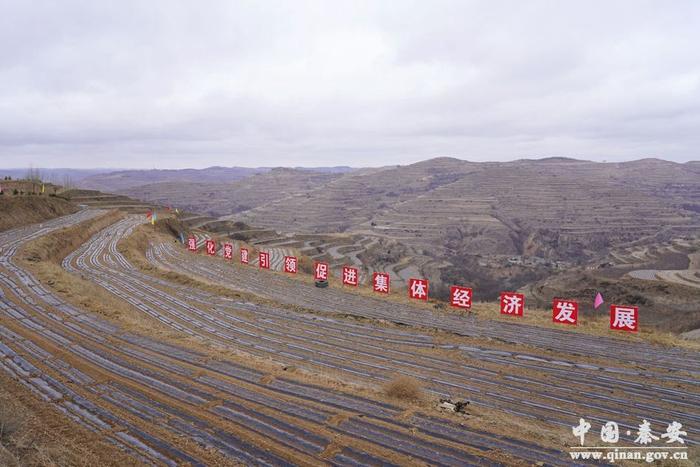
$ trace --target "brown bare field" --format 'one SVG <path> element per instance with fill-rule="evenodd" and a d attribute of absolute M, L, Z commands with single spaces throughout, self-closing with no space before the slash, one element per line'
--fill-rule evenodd
<path fill-rule="evenodd" d="M 28 243 L 18 254 L 19 263 L 34 274 L 40 281 L 48 286 L 69 303 L 92 312 L 121 326 L 125 329 L 142 335 L 153 336 L 179 344 L 191 338 L 178 333 L 167 327 L 157 320 L 145 314 L 127 302 L 115 296 L 84 277 L 69 273 L 61 265 L 62 260 L 70 253 L 79 247 L 88 239 L 107 226 L 124 217 L 124 213 L 117 211 L 111 211 L 75 226 L 59 230 Z M 170 277 L 181 284 L 183 278 Z M 230 292 L 222 288 L 218 288 L 217 292 Z M 195 345 L 202 345 L 198 340 Z M 233 292 L 229 296 L 237 296 Z"/>
<path fill-rule="evenodd" d="M 41 262 L 46 261 L 58 263 L 67 255 L 82 245 L 87 239 L 107 226 L 115 222 L 119 219 L 123 218 L 123 213 L 116 211 L 112 211 L 87 221 L 79 226 L 65 228 L 49 234 L 40 238 L 23 248 L 21 256 L 22 260 L 29 262 Z"/>
<path fill-rule="evenodd" d="M 49 405 L 39 401 L 25 388 L 3 373 L 0 373 L 0 436 L 0 465 L 11 467 L 43 467 L 66 466 L 92 467 L 98 465 L 126 466 L 139 465 L 136 461 L 112 445 L 104 442 L 93 433 L 79 426 Z"/>
<path fill-rule="evenodd" d="M 88 238 L 123 217 L 123 212 L 113 211 L 78 225 L 49 234 L 27 244 L 19 253 L 20 263 L 68 302 L 95 313 L 129 331 L 141 335 L 155 337 L 165 342 L 207 353 L 212 359 L 233 361 L 266 373 L 268 378 L 264 383 L 269 384 L 277 375 L 387 402 L 397 402 L 396 396 L 388 394 L 384 388 L 337 377 L 331 372 L 319 372 L 285 365 L 194 337 L 190 337 L 176 332 L 86 279 L 67 272 L 61 267 L 61 262 L 65 256 L 79 246 Z M 166 221 L 156 222 L 156 229 L 149 225 L 145 225 L 119 244 L 119 250 L 131 262 L 146 272 L 156 275 L 177 284 L 201 289 L 225 297 L 269 304 L 280 305 L 275 302 L 263 299 L 252 294 L 236 292 L 224 286 L 217 285 L 172 271 L 161 271 L 149 264 L 143 254 L 155 231 L 165 239 L 171 232 Z M 425 407 L 433 401 L 424 394 L 414 399 L 399 397 L 398 402 L 416 404 Z M 288 307 L 300 311 L 300 307 Z"/>
<path fill-rule="evenodd" d="M 518 432 L 518 438 L 537 441 L 539 445 L 562 449 L 562 440 L 571 435 L 570 430 L 527 420 L 481 406 L 470 406 L 466 414 L 450 414 L 437 412 L 435 397 L 421 390 L 418 381 L 398 381 L 384 385 L 354 377 L 346 378 L 334 370 L 324 371 L 312 366 L 282 364 L 276 357 L 264 358 L 241 351 L 237 346 L 200 336 L 186 337 L 111 294 L 84 276 L 80 277 L 64 272 L 59 265 L 64 256 L 84 243 L 103 228 L 122 218 L 121 214 L 112 212 L 69 229 L 65 229 L 27 244 L 20 252 L 21 264 L 69 302 L 102 316 L 130 332 L 201 352 L 207 362 L 232 362 L 261 371 L 260 388 L 272 388 L 277 381 L 286 379 L 308 383 L 400 407 L 403 411 L 396 420 L 409 420 L 413 414 L 438 415 L 473 429 L 487 429 L 493 433 Z M 192 290 L 204 290 L 220 297 L 307 312 L 314 310 L 279 303 L 247 292 L 235 291 L 222 276 L 222 281 L 208 280 L 199 276 L 154 267 L 146 260 L 145 253 L 151 242 L 175 242 L 173 236 L 183 228 L 177 220 L 157 221 L 155 228 L 149 225 L 139 227 L 132 236 L 118 243 L 118 249 L 133 264 L 146 273 Z M 496 327 L 499 321 L 518 321 L 543 327 L 571 329 L 551 322 L 551 310 L 526 307 L 526 317 L 520 318 L 500 315 L 494 303 L 477 303 L 472 313 L 492 321 Z M 388 298 L 376 294 L 367 286 L 347 289 L 349 293 L 388 300 L 412 307 L 418 312 L 423 309 L 451 315 L 463 313 L 438 300 L 425 303 L 407 298 L 405 290 L 396 288 Z M 628 336 L 607 330 L 607 313 L 603 312 L 600 317 L 583 316 L 577 331 L 636 340 L 641 339 L 673 345 L 675 337 L 668 335 L 668 343 L 653 331 Z M 500 366 L 471 361 L 466 356 L 433 347 L 429 349 L 410 349 L 415 356 L 441 357 L 502 374 Z M 424 329 L 433 337 L 436 344 L 444 342 L 474 343 L 477 339 L 459 339 L 449 334 Z M 326 446 L 320 458 L 329 459 L 336 455 L 348 441 L 341 436 Z M 308 274 L 291 275 L 273 271 L 265 271 L 273 277 L 283 277 L 291 281 L 314 282 Z M 328 420 L 329 427 L 347 421 L 348 414 L 339 414 Z M 174 295 L 175 287 L 153 284 L 166 296 Z M 516 377 L 534 376 L 518 369 L 508 370 L 506 375 Z M 210 371 L 193 368 L 195 378 L 214 376 Z M 299 265 L 310 271 L 311 258 L 302 257 Z M 509 465 L 518 465 L 516 461 L 504 455 L 502 461 Z M 236 268 L 251 267 L 239 265 L 235 259 L 232 265 L 234 278 Z M 401 329 L 392 323 L 378 323 L 388 328 Z M 497 349 L 502 343 L 490 342 L 488 348 Z M 266 407 L 261 412 L 274 416 L 274 410 Z M 221 258 L 206 257 L 205 261 L 222 262 Z M 182 296 L 182 300 L 195 307 L 196 302 Z M 183 440 L 177 445 L 188 448 L 188 441 Z M 336 281 L 331 281 L 332 287 L 344 288 Z M 538 349 L 537 355 L 545 354 L 549 349 Z M 264 446 L 269 440 L 255 437 Z M 244 318 L 247 312 L 241 309 L 239 317 Z M 200 446 L 191 446 L 192 450 L 199 452 Z M 98 254 L 107 256 L 107 248 Z M 363 320 L 354 315 L 347 319 Z M 407 461 L 398 456 L 395 461 Z M 185 377 L 176 381 L 188 382 Z M 214 307 L 206 312 L 216 312 Z M 584 356 L 581 361 L 590 362 Z"/>
<path fill-rule="evenodd" d="M 98 304 L 107 297 L 99 295 L 99 287 L 88 288 L 84 280 L 73 282 L 67 277 L 64 285 L 55 281 L 48 284 L 69 298 L 84 297 L 90 294 L 96 294 L 96 301 L 80 301 L 80 305 L 84 308 L 101 314 L 116 323 L 124 325 L 128 329 L 144 335 L 155 335 L 165 341 L 170 341 L 205 352 L 214 360 L 232 360 L 257 369 L 266 369 L 266 375 L 260 382 L 264 384 L 270 384 L 278 377 L 308 382 L 358 395 L 362 395 L 371 399 L 397 403 L 395 396 L 384 394 L 382 388 L 369 385 L 361 386 L 335 379 L 329 374 L 320 374 L 283 366 L 236 352 L 230 348 L 211 345 L 192 339 L 180 339 L 171 333 L 160 334 L 152 325 L 150 319 L 134 321 L 130 321 L 126 312 L 106 313 Z M 56 265 L 74 242 L 81 243 L 82 237 L 91 235 L 101 227 L 107 225 L 121 217 L 114 213 L 110 213 L 71 229 L 64 229 L 55 235 L 41 238 L 29 244 L 21 254 L 26 258 L 22 261 L 46 281 L 46 271 L 37 265 L 37 258 L 47 259 Z M 407 417 L 414 413 L 421 412 L 434 415 L 435 411 L 426 398 L 401 397 L 400 402 L 407 405 L 403 416 Z M 466 426 L 481 427 L 485 421 L 479 411 L 472 411 L 468 417 L 446 415 L 447 418 L 454 418 Z M 198 281 L 175 275 L 168 275 L 170 279 L 186 280 L 186 284 L 192 286 L 203 285 Z M 502 430 L 512 425 L 506 415 L 496 424 Z M 134 242 L 137 246 L 145 240 L 146 234 L 140 240 L 137 235 Z M 223 288 L 214 287 L 208 290 L 221 292 Z M 240 297 L 228 291 L 229 296 Z M 518 464 L 506 457 L 513 465 Z M 27 255 L 33 260 L 27 261 Z M 112 302 L 106 301 L 108 307 Z"/>

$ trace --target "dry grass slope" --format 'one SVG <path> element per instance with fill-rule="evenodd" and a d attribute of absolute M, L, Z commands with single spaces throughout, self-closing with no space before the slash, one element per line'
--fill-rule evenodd
<path fill-rule="evenodd" d="M 76 212 L 78 210 L 77 206 L 61 198 L 44 196 L 21 196 L 13 197 L 4 195 L 0 197 L 0 231 L 11 229 L 34 223 L 45 221 L 54 218 Z"/>

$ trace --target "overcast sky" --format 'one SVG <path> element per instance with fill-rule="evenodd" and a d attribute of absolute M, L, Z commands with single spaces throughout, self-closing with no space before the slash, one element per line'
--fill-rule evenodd
<path fill-rule="evenodd" d="M 445 154 L 467 160 L 501 160 L 558 155 L 613 161 L 652 157 L 678 161 L 700 160 L 700 2 L 587 1 L 515 2 L 368 1 L 171 1 L 0 1 L 0 167 L 111 167 L 166 168 L 224 166 L 331 165 L 371 166 L 408 163 Z"/>

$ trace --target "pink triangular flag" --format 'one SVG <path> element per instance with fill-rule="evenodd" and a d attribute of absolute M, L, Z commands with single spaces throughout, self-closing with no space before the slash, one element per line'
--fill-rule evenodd
<path fill-rule="evenodd" d="M 598 292 L 595 298 L 594 303 L 594 308 L 597 309 L 604 301 L 602 296 L 600 292 Z"/>

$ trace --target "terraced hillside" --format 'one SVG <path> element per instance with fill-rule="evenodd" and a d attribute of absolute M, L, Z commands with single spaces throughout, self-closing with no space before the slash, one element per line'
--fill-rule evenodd
<path fill-rule="evenodd" d="M 493 389 L 509 383 L 497 382 L 499 376 L 512 371 L 520 365 L 511 353 L 499 353 L 481 339 L 487 338 L 529 348 L 548 348 L 561 357 L 562 353 L 588 358 L 601 357 L 610 352 L 616 355 L 626 354 L 623 360 L 634 365 L 633 361 L 658 354 L 658 350 L 636 348 L 638 343 L 624 342 L 554 330 L 537 329 L 515 323 L 496 326 L 487 321 L 446 315 L 411 306 L 358 295 L 331 288 L 320 293 L 312 285 L 257 269 L 189 253 L 171 243 L 156 242 L 148 249 L 147 258 L 152 264 L 169 271 L 176 271 L 211 282 L 265 297 L 275 302 L 324 313 L 356 316 L 378 322 L 400 323 L 405 326 L 432 327 L 474 339 L 455 348 L 462 349 L 478 347 L 480 351 L 468 352 L 470 363 L 463 362 L 449 370 L 447 361 L 458 362 L 459 358 L 449 353 L 450 345 L 443 345 L 441 377 L 432 379 L 412 361 L 407 365 L 414 369 L 410 374 L 425 381 L 435 393 L 471 397 L 474 402 L 494 408 L 501 407 L 511 413 L 543 419 L 556 425 L 559 416 L 582 409 L 589 413 L 596 410 L 591 404 L 584 409 L 565 408 L 566 401 L 574 403 L 570 392 L 593 395 L 597 390 L 591 387 L 573 389 L 572 384 L 595 384 L 596 375 L 568 375 L 566 389 L 558 387 L 551 379 L 541 385 L 544 391 L 541 395 L 534 371 L 513 380 L 527 387 L 528 404 L 517 398 L 516 406 L 508 406 L 499 390 L 487 391 L 481 384 L 489 384 L 488 379 L 471 365 L 485 356 L 504 359 L 500 362 L 511 367 L 493 372 Z M 315 337 L 320 327 L 334 326 L 324 318 L 320 324 L 311 315 L 313 331 L 307 334 L 300 330 L 291 333 L 301 339 L 297 345 L 285 346 L 276 336 L 269 339 L 266 351 L 283 344 L 277 352 L 291 364 L 305 364 L 347 371 L 346 378 L 365 377 L 382 381 L 388 372 L 397 370 L 413 352 L 407 351 L 401 356 L 397 354 L 376 353 L 369 349 L 341 348 L 342 344 L 317 349 Z M 351 365 L 350 355 L 361 355 L 377 360 L 361 369 Z M 632 374 L 620 368 L 611 370 L 617 381 Z M 255 328 L 260 332 L 270 332 L 279 337 L 270 327 L 274 321 L 267 319 L 264 327 Z M 531 359 L 541 364 L 536 368 L 545 372 L 547 357 L 540 356 Z M 466 368 L 470 370 L 463 381 L 458 375 Z M 339 351 L 345 356 L 333 361 L 333 353 Z M 601 409 L 605 402 L 597 397 L 596 408 Z M 292 323 L 280 324 L 287 334 Z M 634 408 L 621 404 L 627 414 Z M 625 417 L 621 414 L 610 414 L 601 417 Z M 550 361 L 552 369 L 561 364 L 557 361 Z M 645 401 L 637 406 L 650 407 Z M 358 328 L 371 325 L 364 322 Z M 648 367 L 642 373 L 649 375 Z M 461 386 L 468 381 L 469 388 Z M 294 326 L 302 324 L 296 319 Z M 618 384 L 606 379 L 608 384 Z"/>
<path fill-rule="evenodd" d="M 533 302 L 546 305 L 553 295 L 579 299 L 584 305 L 581 309 L 588 313 L 593 313 L 591 297 L 600 291 L 609 303 L 624 302 L 640 305 L 640 312 L 647 323 L 677 332 L 693 333 L 692 337 L 697 338 L 700 325 L 700 239 L 696 233 L 673 238 L 667 241 L 651 239 L 643 239 L 623 247 L 611 249 L 608 254 L 597 261 L 582 267 L 571 268 L 528 285 L 526 289 Z"/>
<path fill-rule="evenodd" d="M 665 244 L 657 245 L 639 245 L 613 251 L 610 255 L 612 263 L 618 268 L 631 269 L 627 274 L 634 278 L 653 281 L 660 281 L 679 284 L 695 288 L 700 288 L 700 232 L 697 236 L 688 236 L 684 238 L 677 238 Z"/>
<path fill-rule="evenodd" d="M 700 229 L 700 167 L 693 163 L 679 164 L 653 159 L 624 163 L 598 163 L 561 158 L 493 163 L 475 163 L 449 158 L 438 158 L 406 166 L 356 170 L 348 173 L 332 173 L 280 168 L 227 184 L 201 184 L 161 183 L 134 188 L 129 191 L 141 199 L 184 207 L 195 212 L 207 212 L 212 218 L 192 218 L 197 227 L 220 230 L 214 219 L 246 222 L 252 228 L 251 236 L 262 235 L 254 241 L 267 241 L 278 236 L 291 243 L 288 234 L 299 238 L 293 246 L 335 263 L 358 264 L 359 259 L 366 274 L 376 270 L 389 272 L 398 283 L 419 274 L 432 280 L 441 294 L 448 283 L 469 283 L 481 289 L 483 298 L 492 299 L 500 288 L 518 288 L 577 265 L 584 266 L 605 256 L 609 250 L 641 242 L 658 243 Z"/>
<path fill-rule="evenodd" d="M 147 210 L 152 209 L 153 204 L 140 201 L 125 196 L 106 193 L 94 190 L 85 190 L 75 189 L 64 192 L 62 195 L 72 202 L 83 207 L 107 209 L 120 209 L 124 211 L 145 213 Z"/>
<path fill-rule="evenodd" d="M 453 182 L 469 170 L 471 164 L 451 159 L 440 159 L 403 167 L 389 168 L 351 173 L 331 181 L 302 196 L 290 197 L 272 202 L 243 213 L 242 218 L 261 226 L 288 229 L 294 231 L 319 233 L 332 232 L 341 232 L 361 230 L 364 225 L 369 223 L 373 217 L 402 203 L 430 192 L 439 187 Z"/>
<path fill-rule="evenodd" d="M 518 161 L 507 163 L 474 163 L 442 158 L 407 166 L 346 175 L 303 195 L 276 200 L 235 216 L 251 224 L 292 232 L 342 232 L 383 237 L 406 247 L 405 256 L 392 264 L 397 268 L 409 261 L 412 273 L 430 277 L 436 284 L 473 283 L 489 300 L 504 288 L 518 288 L 576 265 L 583 265 L 605 254 L 609 249 L 648 239 L 652 243 L 700 229 L 700 172 L 696 165 L 647 160 L 617 164 L 605 164 L 559 158 L 537 161 Z M 374 255 L 367 255 L 369 268 L 383 268 Z"/>
<path fill-rule="evenodd" d="M 617 164 L 606 164 L 564 159 L 502 163 L 474 163 L 443 158 L 403 167 L 389 168 L 371 173 L 349 174 L 302 196 L 285 198 L 252 209 L 242 214 L 241 219 L 256 225 L 294 231 L 370 231 L 442 254 L 447 250 L 470 250 L 485 254 L 524 254 L 552 258 L 583 257 L 619 243 L 638 239 L 662 230 L 687 231 L 700 227 L 700 171 L 694 165 L 648 160 Z"/>

